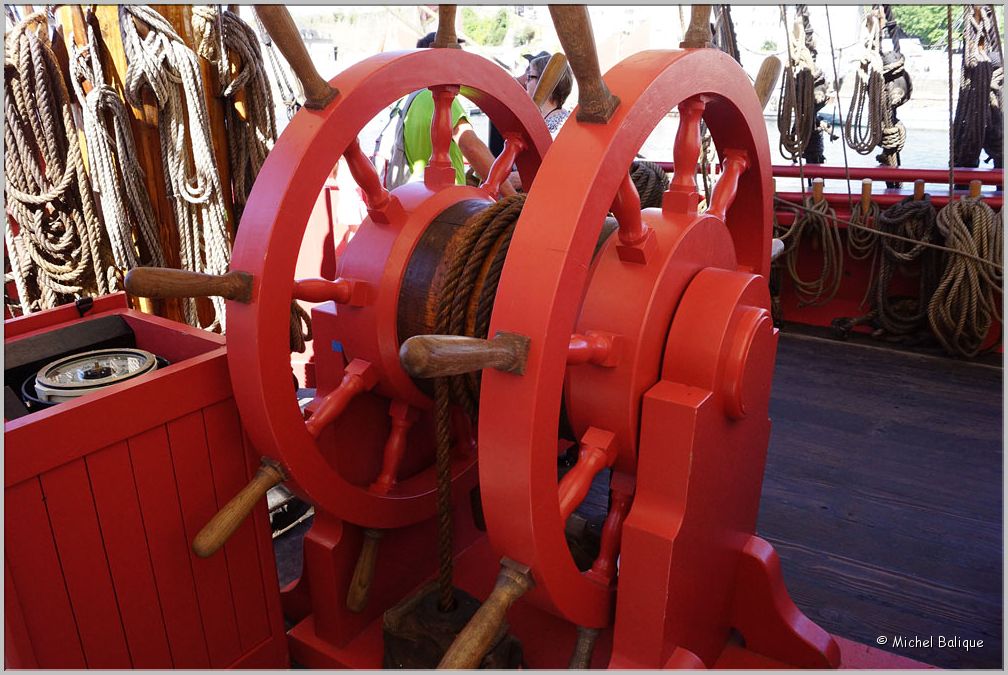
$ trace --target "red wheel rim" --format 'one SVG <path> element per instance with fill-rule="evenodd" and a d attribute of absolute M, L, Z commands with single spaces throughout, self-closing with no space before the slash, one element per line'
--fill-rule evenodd
<path fill-rule="evenodd" d="M 254 281 L 251 303 L 228 302 L 228 366 L 243 425 L 258 454 L 277 458 L 287 469 L 292 487 L 329 514 L 368 527 L 400 527 L 432 516 L 434 508 L 432 481 L 417 481 L 419 494 L 379 496 L 345 480 L 324 458 L 305 424 L 291 388 L 288 337 L 288 315 L 299 248 L 311 210 L 330 170 L 356 138 L 361 128 L 390 103 L 414 90 L 440 85 L 462 84 L 460 93 L 481 108 L 503 134 L 518 133 L 526 147 L 516 160 L 522 179 L 530 182 L 550 141 L 540 114 L 524 91 L 505 71 L 481 57 L 456 50 L 420 50 L 383 53 L 352 66 L 330 81 L 340 94 L 324 111 L 303 110 L 289 124 L 262 167 L 243 215 L 232 255 L 231 269 L 252 273 Z M 366 219 L 361 228 L 384 227 Z"/>
<path fill-rule="evenodd" d="M 528 597 L 535 603 L 581 626 L 602 627 L 611 621 L 613 592 L 580 574 L 567 548 L 557 497 L 556 435 L 569 339 L 575 325 L 599 228 L 635 153 L 667 112 L 684 100 L 703 94 L 708 101 L 704 117 L 719 149 L 743 149 L 750 165 L 739 181 L 737 195 L 726 216 L 739 265 L 766 276 L 769 270 L 772 195 L 769 150 L 762 112 L 747 75 L 731 58 L 716 50 L 642 52 L 623 61 L 605 75 L 607 86 L 622 102 L 607 125 L 580 124 L 571 118 L 559 134 L 533 185 L 514 234 L 499 285 L 489 333 L 512 331 L 532 338 L 524 376 L 514 376 L 490 370 L 483 374 L 479 432 L 481 489 L 488 532 L 496 552 L 530 567 L 536 584 Z"/>

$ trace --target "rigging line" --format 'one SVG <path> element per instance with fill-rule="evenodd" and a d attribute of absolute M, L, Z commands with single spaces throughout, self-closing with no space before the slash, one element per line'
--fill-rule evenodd
<path fill-rule="evenodd" d="M 949 99 L 948 103 L 949 119 L 949 146 L 948 167 L 949 193 L 953 193 L 954 185 L 953 167 L 954 147 L 953 112 L 953 75 L 952 52 L 952 5 L 947 5 L 947 44 L 948 66 L 948 89 Z"/>
<path fill-rule="evenodd" d="M 788 58 L 788 68 L 792 70 L 791 85 L 793 101 L 797 101 L 797 92 L 796 77 L 793 70 L 794 66 L 794 61 L 791 40 L 790 28 L 787 19 L 786 6 L 782 4 L 781 6 L 782 19 L 785 30 Z M 798 155 L 798 161 L 801 189 L 803 199 L 806 195 L 806 184 L 804 172 L 803 156 L 800 152 Z"/>
<path fill-rule="evenodd" d="M 834 45 L 829 13 L 828 6 L 824 6 L 830 42 L 831 52 L 831 60 L 834 73 L 835 108 L 840 127 L 843 129 L 842 108 L 840 100 L 840 86 L 838 78 L 835 56 Z M 847 147 L 845 134 L 840 134 L 843 152 L 845 173 L 849 208 L 853 209 L 853 202 L 848 159 L 846 151 Z"/>
<path fill-rule="evenodd" d="M 823 214 L 798 203 L 774 196 L 775 202 L 786 207 L 815 214 L 820 214 L 824 217 L 856 229 L 868 231 L 875 235 L 898 240 L 914 244 L 918 244 L 971 259 L 985 264 L 999 271 L 1003 271 L 1003 266 L 994 262 L 966 252 L 937 244 L 921 241 L 868 227 L 852 221 L 843 219 L 827 213 Z"/>

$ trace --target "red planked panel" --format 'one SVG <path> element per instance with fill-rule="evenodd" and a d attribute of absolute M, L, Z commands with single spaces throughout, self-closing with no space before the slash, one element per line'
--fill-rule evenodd
<path fill-rule="evenodd" d="M 39 666 L 43 668 L 84 668 L 86 664 L 53 538 L 39 481 L 33 479 L 5 489 L 5 557 L 17 594 L 31 600 L 22 604 L 23 615 Z"/>
<path fill-rule="evenodd" d="M 50 522 L 88 667 L 93 668 L 129 668 L 131 664 L 117 601 L 112 583 L 93 501 L 91 488 L 84 460 L 77 460 L 41 475 L 42 490 L 50 517 Z"/>
<path fill-rule="evenodd" d="M 173 662 L 176 668 L 207 668 L 210 664 L 188 551 L 188 543 L 183 526 L 166 430 L 161 426 L 128 439 L 129 448 L 141 511 Z"/>
<path fill-rule="evenodd" d="M 231 582 L 232 595 L 237 617 L 242 651 L 250 650 L 270 634 L 270 629 L 264 592 L 260 558 L 256 543 L 255 520 L 250 516 L 231 536 L 223 550 Z M 210 456 L 218 507 L 222 506 L 247 484 L 245 451 L 242 442 L 238 414 L 233 398 L 203 409 L 208 444 L 213 450 Z"/>
<path fill-rule="evenodd" d="M 130 461 L 127 443 L 123 442 L 89 455 L 86 460 L 108 559 L 108 563 L 123 619 L 123 625 L 134 668 L 171 668 L 172 662 L 167 637 Z"/>
<path fill-rule="evenodd" d="M 191 542 L 195 535 L 215 514 L 217 510 L 213 479 L 202 412 L 197 411 L 167 423 L 168 434 L 187 542 Z M 238 658 L 241 650 L 235 608 L 231 598 L 230 582 L 225 557 L 219 553 L 203 560 L 190 551 L 189 555 L 203 619 L 203 626 L 210 657 L 210 667 L 225 667 Z"/>
<path fill-rule="evenodd" d="M 39 664 L 35 656 L 32 643 L 11 572 L 9 564 L 5 561 L 4 618 L 4 669 L 11 669 L 38 668 Z"/>

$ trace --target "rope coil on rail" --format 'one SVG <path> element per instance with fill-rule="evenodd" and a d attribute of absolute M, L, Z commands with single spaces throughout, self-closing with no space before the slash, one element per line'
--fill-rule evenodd
<path fill-rule="evenodd" d="M 163 267 L 165 262 L 152 205 L 144 182 L 127 110 L 114 87 L 105 82 L 94 26 L 86 22 L 87 43 L 80 48 L 74 43 L 70 65 L 73 75 L 71 82 L 81 108 L 91 176 L 98 196 L 116 265 L 123 272 L 142 264 Z M 85 94 L 84 81 L 91 84 L 91 90 Z M 137 236 L 136 246 L 133 240 L 134 231 Z"/>
<path fill-rule="evenodd" d="M 937 228 L 945 238 L 946 245 L 990 261 L 993 265 L 982 265 L 962 256 L 951 256 L 927 308 L 927 316 L 934 334 L 950 354 L 971 357 L 979 353 L 994 321 L 1001 321 L 1001 298 L 1003 285 L 1002 256 L 1003 221 L 1001 212 L 997 214 L 979 198 L 964 198 L 950 203 L 937 214 Z"/>
<path fill-rule="evenodd" d="M 13 280 L 18 291 L 21 311 L 25 314 L 63 304 L 81 296 L 105 294 L 115 289 L 115 278 L 104 233 L 94 203 L 70 106 L 70 97 L 49 41 L 46 12 L 36 12 L 12 29 L 5 39 L 5 193 L 8 209 L 5 235 Z"/>
<path fill-rule="evenodd" d="M 805 199 L 805 208 L 796 212 L 795 220 L 789 228 L 781 230 L 776 236 L 784 241 L 785 249 L 782 255 L 785 268 L 793 282 L 796 295 L 799 299 L 799 307 L 810 305 L 820 305 L 828 303 L 837 294 L 843 274 L 843 245 L 835 219 L 835 212 L 824 199 L 816 203 L 811 196 Z M 813 242 L 819 244 L 823 257 L 823 265 L 819 277 L 813 280 L 802 279 L 798 270 L 798 255 L 801 239 L 806 236 L 811 237 Z"/>
<path fill-rule="evenodd" d="M 914 200 L 910 197 L 880 213 L 877 220 L 877 227 L 880 233 L 891 233 L 901 235 L 904 239 L 879 237 L 880 256 L 877 276 L 873 279 L 876 319 L 881 329 L 892 335 L 903 336 L 915 333 L 926 325 L 927 306 L 937 285 L 944 263 L 944 256 L 942 252 L 926 245 L 937 240 L 939 235 L 935 208 L 926 194 L 923 200 Z M 891 294 L 890 285 L 896 268 L 920 259 L 919 290 L 917 298 L 895 300 Z M 910 239 L 917 243 L 910 243 L 905 240 Z"/>
<path fill-rule="evenodd" d="M 149 86 L 157 102 L 159 135 L 168 195 L 173 204 L 180 237 L 180 258 L 183 269 L 212 274 L 227 273 L 230 256 L 230 244 L 222 189 L 209 129 L 209 118 L 198 58 L 164 17 L 148 7 L 136 5 L 119 5 L 120 28 L 128 64 L 125 85 L 126 99 L 137 108 L 142 107 L 141 91 Z M 224 298 L 215 296 L 210 298 L 216 315 L 209 328 L 225 328 Z M 186 322 L 199 326 L 196 299 L 183 301 Z M 135 20 L 147 26 L 149 32 L 141 39 Z"/>

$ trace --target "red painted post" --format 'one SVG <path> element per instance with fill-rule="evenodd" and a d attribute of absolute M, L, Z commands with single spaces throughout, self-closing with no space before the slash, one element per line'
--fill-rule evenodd
<path fill-rule="evenodd" d="M 749 162 L 744 151 L 734 150 L 725 150 L 724 172 L 714 189 L 711 199 L 711 203 L 707 211 L 708 215 L 716 217 L 724 222 L 727 210 L 731 207 L 737 193 L 739 179 L 748 166 Z"/>
<path fill-rule="evenodd" d="M 634 479 L 629 475 L 614 473 L 610 487 L 611 500 L 610 509 L 602 528 L 599 554 L 587 576 L 607 586 L 614 580 L 617 571 L 616 560 L 620 550 L 623 523 L 629 510 L 634 490 Z"/>
<path fill-rule="evenodd" d="M 368 362 L 355 358 L 347 367 L 341 384 L 323 398 L 305 424 L 310 434 L 317 438 L 321 431 L 338 417 L 354 397 L 361 393 L 370 389 L 377 383 L 378 376 L 374 367 Z"/>
<path fill-rule="evenodd" d="M 565 521 L 585 497 L 596 474 L 614 461 L 616 454 L 614 441 L 615 435 L 610 432 L 591 427 L 582 438 L 577 464 L 561 479 L 559 486 L 559 500 L 561 517 Z"/>
<path fill-rule="evenodd" d="M 501 185 L 508 177 L 516 157 L 526 148 L 525 143 L 516 135 L 510 135 L 505 138 L 504 147 L 501 153 L 494 162 L 485 181 L 479 187 L 486 190 L 493 199 L 499 199 Z"/>
<path fill-rule="evenodd" d="M 451 113 L 452 103 L 459 90 L 458 85 L 443 85 L 431 87 L 434 101 L 434 110 L 431 123 L 431 131 L 432 153 L 424 173 L 424 184 L 431 189 L 437 189 L 455 183 L 455 172 L 450 159 L 449 149 L 452 138 L 453 126 L 451 120 Z"/>
<path fill-rule="evenodd" d="M 369 214 L 375 221 L 384 224 L 388 224 L 388 218 L 385 212 L 390 202 L 389 192 L 382 186 L 381 181 L 375 168 L 362 151 L 358 140 L 354 139 L 348 146 L 343 156 L 354 180 L 361 189 L 363 194 L 363 198 Z"/>
<path fill-rule="evenodd" d="M 369 488 L 372 493 L 387 495 L 396 484 L 400 464 L 405 452 L 408 432 L 418 418 L 419 414 L 417 410 L 400 401 L 393 401 L 390 405 L 389 414 L 392 419 L 392 427 L 383 451 L 383 460 L 381 472 L 378 477 Z"/>

